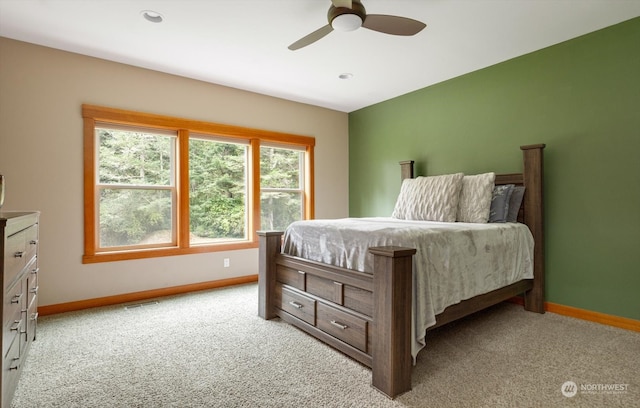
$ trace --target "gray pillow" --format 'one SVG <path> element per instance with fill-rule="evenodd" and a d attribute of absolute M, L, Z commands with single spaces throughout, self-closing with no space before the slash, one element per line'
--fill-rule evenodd
<path fill-rule="evenodd" d="M 489 220 L 490 223 L 502 223 L 507 221 L 507 216 L 509 209 L 510 200 L 514 186 L 512 183 L 507 185 L 498 185 L 494 187 L 492 196 Z"/>
<path fill-rule="evenodd" d="M 522 202 L 525 190 L 525 186 L 514 186 L 509 202 L 509 207 L 506 220 L 508 222 L 517 222 L 518 215 Z"/>

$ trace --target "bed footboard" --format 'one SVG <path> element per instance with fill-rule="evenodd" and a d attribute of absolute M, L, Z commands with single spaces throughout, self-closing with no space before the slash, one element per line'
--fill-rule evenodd
<path fill-rule="evenodd" d="M 383 247 L 369 248 L 374 257 L 374 272 L 370 274 L 329 266 L 287 255 L 281 254 L 281 232 L 259 232 L 259 316 L 267 320 L 277 317 L 294 325 L 366 365 L 372 368 L 372 386 L 392 398 L 411 389 L 411 377 L 412 363 L 411 356 L 412 256 L 416 253 L 416 249 L 397 247 Z"/>

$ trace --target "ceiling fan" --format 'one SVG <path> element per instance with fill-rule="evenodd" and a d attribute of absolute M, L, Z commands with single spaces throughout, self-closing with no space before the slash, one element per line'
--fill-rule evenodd
<path fill-rule="evenodd" d="M 360 0 L 331 0 L 332 4 L 327 13 L 328 24 L 295 42 L 288 47 L 291 50 L 296 50 L 309 45 L 323 38 L 334 30 L 345 31 L 352 31 L 362 26 L 371 30 L 394 35 L 407 36 L 411 36 L 420 32 L 427 25 L 419 21 L 408 18 L 390 15 L 370 14 L 366 14 L 366 11 Z"/>

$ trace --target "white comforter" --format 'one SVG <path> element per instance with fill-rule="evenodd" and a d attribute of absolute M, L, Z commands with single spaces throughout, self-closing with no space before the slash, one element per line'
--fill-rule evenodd
<path fill-rule="evenodd" d="M 413 221 L 382 217 L 370 218 L 350 218 L 335 220 L 314 220 L 293 222 L 284 235 L 283 252 L 295 256 L 360 271 L 369 272 L 373 271 L 373 257 L 366 249 L 375 246 L 399 246 L 417 248 L 413 261 L 413 333 L 412 354 L 414 361 L 417 354 L 425 345 L 426 329 L 436 323 L 435 316 L 449 306 L 478 295 L 503 287 L 520 280 L 533 278 L 533 238 L 527 226 L 519 223 L 498 223 L 484 224 Z"/>

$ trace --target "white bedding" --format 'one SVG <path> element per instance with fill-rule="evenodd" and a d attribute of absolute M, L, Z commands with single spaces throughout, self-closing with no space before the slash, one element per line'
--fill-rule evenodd
<path fill-rule="evenodd" d="M 527 226 L 519 223 L 490 223 L 486 224 L 451 222 L 414 221 L 383 217 L 369 218 L 348 218 L 336 220 L 314 220 L 293 222 L 286 231 L 283 243 L 283 252 L 295 256 L 364 272 L 373 270 L 373 257 L 367 249 L 374 246 L 400 246 L 416 248 L 417 252 L 413 259 L 413 298 L 412 355 L 415 361 L 416 355 L 425 345 L 426 329 L 436 323 L 435 316 L 449 306 L 478 295 L 503 287 L 520 280 L 533 278 L 533 238 Z"/>

